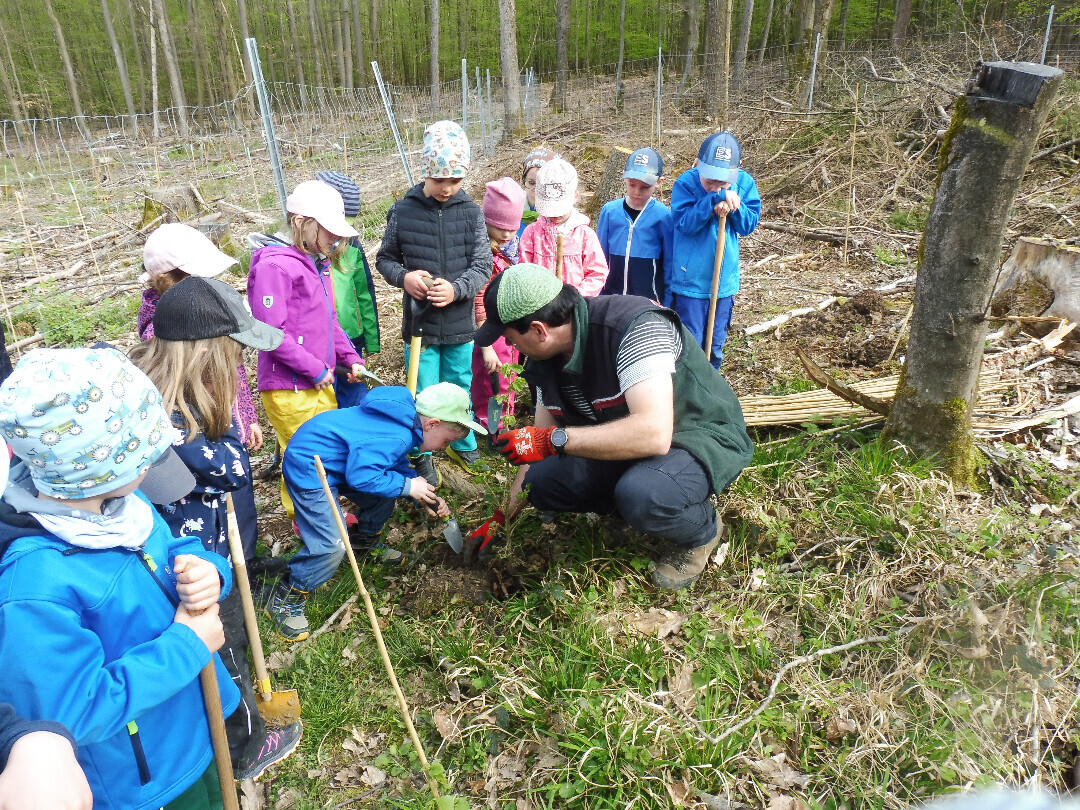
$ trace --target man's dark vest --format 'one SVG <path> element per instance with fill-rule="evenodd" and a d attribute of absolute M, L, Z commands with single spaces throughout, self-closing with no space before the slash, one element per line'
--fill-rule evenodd
<path fill-rule="evenodd" d="M 627 416 L 629 411 L 619 385 L 616 362 L 620 345 L 633 320 L 644 312 L 655 311 L 669 318 L 681 329 L 683 348 L 673 378 L 674 412 L 673 446 L 684 448 L 699 461 L 708 473 L 713 491 L 718 494 L 732 482 L 752 458 L 753 450 L 738 400 L 725 380 L 709 363 L 700 347 L 672 311 L 641 297 L 617 295 L 583 299 L 578 305 L 574 320 L 574 353 L 564 365 L 561 360 L 527 361 L 524 372 L 527 381 L 542 388 L 544 406 L 561 426 L 584 426 L 604 423 Z M 579 386 L 592 407 L 594 415 L 583 414 L 564 403 L 559 382 Z"/>
<path fill-rule="evenodd" d="M 435 200 L 422 194 L 421 185 L 416 185 L 395 205 L 399 246 L 406 271 L 425 269 L 434 277 L 455 281 L 468 269 L 475 247 L 478 219 L 483 217 L 480 207 L 461 191 L 440 206 Z M 476 329 L 473 298 L 459 299 L 442 308 L 414 307 L 409 293 L 403 293 L 403 339 L 407 345 L 413 333 L 413 321 L 419 311 L 424 344 L 462 344 L 470 341 Z"/>

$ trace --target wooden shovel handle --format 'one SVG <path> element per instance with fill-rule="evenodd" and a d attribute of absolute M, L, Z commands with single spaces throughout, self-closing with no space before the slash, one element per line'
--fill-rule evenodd
<path fill-rule="evenodd" d="M 244 620 L 249 643 L 252 653 L 257 682 L 257 689 L 262 700 L 268 702 L 271 698 L 271 688 L 253 602 L 246 565 L 233 502 L 232 493 L 226 493 L 228 544 L 234 572 L 234 586 L 239 590 L 244 614 Z"/>
<path fill-rule="evenodd" d="M 563 279 L 563 264 L 564 242 L 564 235 L 560 233 L 556 237 L 556 251 L 555 266 L 554 270 L 556 278 L 561 282 Z"/>
<path fill-rule="evenodd" d="M 719 216 L 718 231 L 718 237 L 715 255 L 709 308 L 706 326 L 706 337 L 703 347 L 708 359 L 712 360 L 712 343 L 714 331 L 714 323 L 717 306 L 718 290 L 726 244 L 726 215 Z"/>

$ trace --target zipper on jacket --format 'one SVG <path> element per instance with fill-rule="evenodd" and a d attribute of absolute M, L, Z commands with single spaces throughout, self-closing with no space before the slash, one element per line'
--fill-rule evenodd
<path fill-rule="evenodd" d="M 444 236 L 443 209 L 441 205 L 438 208 L 439 234 L 440 268 L 440 273 L 446 273 L 448 281 L 449 274 L 445 271 L 446 265 L 445 242 Z"/>
<path fill-rule="evenodd" d="M 645 206 L 638 214 L 636 218 L 631 219 L 629 226 L 625 252 L 623 289 L 622 294 L 628 294 L 628 277 L 631 246 L 634 229 L 637 223 L 643 215 L 653 200 L 654 199 L 650 197 Z M 655 295 L 655 282 L 652 289 Z M 623 211 L 625 217 L 631 218 Z"/>
<path fill-rule="evenodd" d="M 126 725 L 137 766 L 141 785 L 146 786 L 151 780 L 151 776 L 137 725 L 134 720 L 126 724 Z"/>

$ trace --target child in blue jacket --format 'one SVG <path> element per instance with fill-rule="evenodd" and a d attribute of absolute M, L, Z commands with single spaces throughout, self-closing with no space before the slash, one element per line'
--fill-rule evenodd
<path fill-rule="evenodd" d="M 710 360 L 714 368 L 719 369 L 723 359 L 722 350 L 731 321 L 734 296 L 740 288 L 739 253 L 739 237 L 748 235 L 756 229 L 760 217 L 761 203 L 756 184 L 750 174 L 740 169 L 740 144 L 729 131 L 709 135 L 701 145 L 695 166 L 680 176 L 674 183 L 671 196 L 674 231 L 674 261 L 669 283 L 670 305 L 709 355 L 709 347 L 704 347 L 720 216 L 726 216 L 726 237 L 719 283 Z"/>
<path fill-rule="evenodd" d="M 289 573 L 279 581 L 271 595 L 267 611 L 285 641 L 301 641 L 311 632 L 304 611 L 308 593 L 331 578 L 345 554 L 330 504 L 326 500 L 313 458 L 319 455 L 332 491 L 344 495 L 357 506 L 357 524 L 349 539 L 358 553 L 393 554 L 399 563 L 403 555 L 387 548 L 378 539 L 398 497 L 410 497 L 424 504 L 430 513 L 449 518 L 448 506 L 435 493 L 435 487 L 410 465 L 409 454 L 442 449 L 466 435 L 470 429 L 484 435 L 488 432 L 473 417 L 467 390 L 445 381 L 426 387 L 414 398 L 404 386 L 375 387 L 358 406 L 318 414 L 298 429 L 285 452 L 282 470 L 292 500 L 303 546 L 289 562 Z"/>
<path fill-rule="evenodd" d="M 656 150 L 646 147 L 634 151 L 627 159 L 623 176 L 626 188 L 626 197 L 606 203 L 600 212 L 596 232 L 610 268 L 602 294 L 627 294 L 645 297 L 666 305 L 666 278 L 670 276 L 673 253 L 671 211 L 653 195 L 663 175 L 663 162 Z"/>
<path fill-rule="evenodd" d="M 175 434 L 154 384 L 129 361 L 113 349 L 42 349 L 27 353 L 0 390 L 0 429 L 21 463 L 13 465 L 0 504 L 0 697 L 29 720 L 53 720 L 67 726 L 78 747 L 78 758 L 92 789 L 95 810 L 169 810 L 178 805 L 208 808 L 221 796 L 198 673 L 207 663 L 215 663 L 224 714 L 229 715 L 238 705 L 239 695 L 215 652 L 224 641 L 217 603 L 230 589 L 231 574 L 224 558 L 204 550 L 197 540 L 175 538 L 138 488 L 159 458 L 180 464 L 168 449 Z M 191 479 L 165 470 L 160 478 L 189 485 Z"/>

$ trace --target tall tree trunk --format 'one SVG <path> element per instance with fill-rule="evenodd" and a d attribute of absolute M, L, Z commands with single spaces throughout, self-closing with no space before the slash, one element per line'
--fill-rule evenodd
<path fill-rule="evenodd" d="M 592 0 L 586 0 L 585 44 L 585 64 L 586 70 L 591 70 L 592 65 L 591 30 Z"/>
<path fill-rule="evenodd" d="M 737 90 L 741 90 L 743 85 L 745 75 L 746 59 L 749 43 L 754 6 L 754 0 L 744 0 L 739 36 L 735 56 L 733 75 L 734 84 Z"/>
<path fill-rule="evenodd" d="M 79 89 L 77 85 L 71 60 L 62 28 L 53 8 L 52 0 L 44 0 L 46 11 L 52 23 L 63 66 L 77 125 L 86 140 L 90 140 L 90 135 L 86 123 L 83 111 Z"/>
<path fill-rule="evenodd" d="M 305 75 L 294 4 L 295 0 L 285 0 L 290 31 L 291 47 L 296 78 L 299 83 L 301 102 L 302 106 L 307 107 L 307 81 Z"/>
<path fill-rule="evenodd" d="M 7 78 L 4 85 L 4 89 L 10 102 L 13 119 L 20 120 L 27 118 L 26 110 L 23 104 L 23 96 L 21 86 L 12 56 L 9 39 L 5 29 L 0 20 L 0 40 L 3 44 L 7 64 L 10 69 L 10 77 L 5 69 L 4 74 Z"/>
<path fill-rule="evenodd" d="M 164 0 L 152 0 L 156 8 L 155 19 L 160 37 L 167 71 L 169 77 L 172 105 L 177 108 L 178 130 L 181 139 L 189 136 L 189 130 L 187 118 L 187 106 L 179 64 L 170 25 L 167 17 Z"/>
<path fill-rule="evenodd" d="M 712 116 L 720 126 L 726 126 L 728 109 L 731 13 L 731 0 L 707 0 L 706 11 L 705 69 L 706 85 L 705 97 L 706 115 Z"/>
<path fill-rule="evenodd" d="M 126 63 L 116 35 L 109 7 L 108 0 L 101 0 L 102 15 L 106 30 L 114 56 L 129 117 L 131 118 L 135 134 L 138 135 L 138 126 L 133 96 Z"/>
<path fill-rule="evenodd" d="M 433 118 L 438 118 L 439 98 L 439 86 L 440 82 L 439 67 L 439 0 L 430 0 L 430 32 L 429 45 L 430 67 L 430 87 L 431 113 Z"/>
<path fill-rule="evenodd" d="M 129 26 L 131 31 L 132 43 L 135 59 L 135 64 L 138 74 L 139 110 L 145 110 L 147 102 L 146 91 L 146 72 L 142 49 L 140 42 L 140 34 L 142 30 L 142 14 L 137 14 L 135 6 L 136 0 L 124 0 L 129 20 Z"/>
<path fill-rule="evenodd" d="M 353 33 L 356 57 L 356 68 L 357 86 L 362 86 L 366 84 L 366 77 L 368 68 L 364 57 L 363 34 L 361 24 L 359 5 L 359 0 L 351 0 L 353 23 Z"/>
<path fill-rule="evenodd" d="M 846 43 L 846 32 L 848 21 L 850 0 L 842 0 L 841 7 L 841 12 L 839 24 L 840 32 L 839 30 L 838 49 L 842 51 Z"/>
<path fill-rule="evenodd" d="M 571 0 L 556 0 L 556 63 L 554 87 L 551 102 L 554 112 L 562 112 L 566 107 L 566 100 L 568 72 L 568 53 Z"/>
<path fill-rule="evenodd" d="M 834 0 L 817 0 L 812 25 L 812 34 L 806 48 L 809 55 L 808 71 L 802 86 L 800 98 L 804 107 L 808 105 L 812 86 L 810 80 L 811 75 L 815 76 L 814 86 L 820 87 L 823 81 L 823 67 L 826 62 L 828 47 L 828 32 Z M 813 67 L 815 56 L 817 68 L 815 72 Z"/>
<path fill-rule="evenodd" d="M 148 6 L 150 43 L 149 52 L 153 138 L 157 139 L 161 135 L 160 120 L 158 76 L 157 43 L 156 7 L 152 0 Z"/>
<path fill-rule="evenodd" d="M 223 0 L 216 0 L 213 5 L 216 24 L 210 27 L 214 34 L 215 50 L 219 57 L 218 63 L 227 91 L 227 98 L 234 99 L 240 95 L 240 79 L 236 70 L 236 61 L 246 62 L 246 58 L 242 55 L 242 49 L 237 41 L 236 31 Z M 212 60 L 207 56 L 207 66 Z M 205 43 L 201 46 L 205 53 Z"/>
<path fill-rule="evenodd" d="M 958 101 L 939 156 L 940 174 L 921 247 L 908 349 L 884 437 L 899 439 L 919 455 L 939 457 L 957 488 L 969 489 L 974 484 L 975 464 L 971 420 L 987 326 L 986 314 L 993 292 L 1008 215 L 1041 130 L 1062 81 L 1062 72 L 1046 66 L 1007 62 L 977 65 L 964 95 Z"/>
<path fill-rule="evenodd" d="M 321 55 L 322 47 L 318 31 L 317 16 L 315 5 L 316 0 L 307 0 L 308 16 L 311 46 L 310 44 L 310 49 L 314 60 L 315 70 L 316 95 L 321 99 L 321 91 L 319 90 L 324 84 Z"/>
<path fill-rule="evenodd" d="M 237 0 L 242 52 L 246 49 L 246 40 L 250 38 L 249 27 L 249 23 L 246 0 Z M 242 59 L 245 81 L 246 84 L 250 84 L 254 80 L 247 59 Z M 259 44 L 269 52 L 268 44 L 264 41 Z"/>
<path fill-rule="evenodd" d="M 623 91 L 622 72 L 624 56 L 625 36 L 626 6 L 626 0 L 621 0 L 620 7 L 618 57 L 616 75 L 615 110 L 621 109 L 622 103 Z"/>
<path fill-rule="evenodd" d="M 207 74 L 209 66 L 202 37 L 202 28 L 196 8 L 196 0 L 185 0 L 185 12 L 189 45 L 193 53 L 197 96 L 196 103 L 198 107 L 206 106 L 209 93 L 207 86 Z"/>
<path fill-rule="evenodd" d="M 774 4 L 774 0 L 768 0 L 768 4 L 763 28 L 760 49 L 758 52 L 757 61 L 758 67 L 763 64 L 768 44 L 773 18 Z"/>
<path fill-rule="evenodd" d="M 694 54 L 698 51 L 700 32 L 700 0 L 686 0 L 686 9 L 683 17 L 682 40 L 685 57 L 683 72 L 676 93 L 677 98 L 681 98 L 687 84 L 693 65 Z"/>
<path fill-rule="evenodd" d="M 335 3 L 330 23 L 332 28 L 332 38 L 339 83 L 342 87 L 347 86 L 348 80 L 346 74 L 346 61 L 345 57 L 346 41 L 343 35 L 343 27 L 341 11 L 341 6 Z"/>
<path fill-rule="evenodd" d="M 354 85 L 353 41 L 352 36 L 352 4 L 351 0 L 342 0 L 341 15 L 343 46 L 345 61 L 345 79 L 342 85 L 347 89 L 351 89 Z"/>
<path fill-rule="evenodd" d="M 376 61 L 380 58 L 379 39 L 379 4 L 380 0 L 370 0 L 369 5 L 369 17 L 371 52 L 371 58 Z"/>
<path fill-rule="evenodd" d="M 515 0 L 499 0 L 499 23 L 501 68 L 504 98 L 504 132 L 507 140 L 524 137 L 526 132 L 520 96 L 516 11 Z"/>
<path fill-rule="evenodd" d="M 905 47 L 911 15 L 912 5 L 912 0 L 897 0 L 897 11 L 893 26 L 891 39 L 893 50 L 898 51 Z"/>

